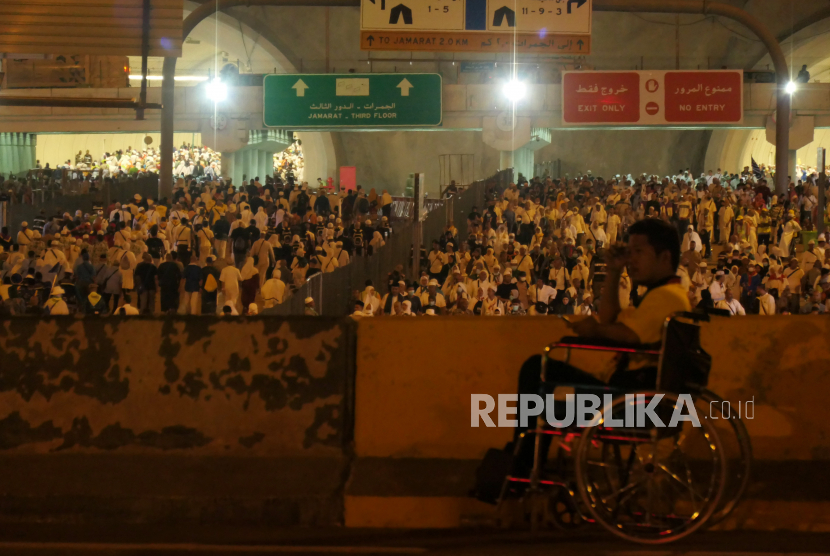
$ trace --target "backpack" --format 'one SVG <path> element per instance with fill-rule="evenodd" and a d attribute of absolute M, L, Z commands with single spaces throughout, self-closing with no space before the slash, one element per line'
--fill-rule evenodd
<path fill-rule="evenodd" d="M 204 289 L 207 292 L 212 293 L 218 289 L 218 284 L 216 279 L 213 274 L 209 274 L 205 280 Z"/>
<path fill-rule="evenodd" d="M 122 255 L 120 262 L 120 268 L 123 270 L 128 270 L 131 268 L 129 259 L 127 256 L 127 252 L 125 251 L 124 255 Z"/>
<path fill-rule="evenodd" d="M 240 236 L 234 241 L 234 245 L 233 249 L 237 252 L 243 252 L 247 250 L 247 242 L 244 238 Z"/>

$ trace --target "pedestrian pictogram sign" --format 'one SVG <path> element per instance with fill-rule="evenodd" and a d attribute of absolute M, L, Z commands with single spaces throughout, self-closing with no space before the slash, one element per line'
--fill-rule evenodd
<path fill-rule="evenodd" d="M 537 52 L 567 54 L 589 54 L 592 17 L 591 0 L 361 0 L 361 50 L 425 50 L 497 52 L 505 50 L 494 47 L 494 39 L 505 34 L 511 34 L 520 42 L 538 42 L 537 50 L 513 44 L 512 50 L 520 52 Z M 556 38 L 572 40 L 569 46 L 557 52 L 550 42 L 557 42 L 557 47 L 566 44 Z M 436 41 L 423 41 L 432 37 Z"/>

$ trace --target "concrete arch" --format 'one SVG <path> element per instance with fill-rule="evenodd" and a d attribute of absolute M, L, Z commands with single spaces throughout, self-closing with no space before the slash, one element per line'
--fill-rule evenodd
<path fill-rule="evenodd" d="M 813 80 L 830 81 L 830 6 L 793 25 L 792 31 L 788 31 L 778 37 L 792 64 L 790 70 L 795 77 L 802 65 L 806 64 Z M 708 145 L 705 160 L 706 170 L 719 168 L 732 172 L 737 171 L 750 164 L 753 157 L 759 163 L 769 164 L 774 162 L 769 153 L 775 150 L 774 146 L 766 141 L 765 130 L 715 130 Z M 798 150 L 797 158 L 804 164 L 814 165 L 816 160 L 815 147 L 822 142 L 823 130 L 816 130 L 816 140 L 808 146 Z M 772 63 L 768 55 L 764 55 L 748 67 L 757 67 Z"/>
<path fill-rule="evenodd" d="M 265 23 L 266 17 L 258 17 L 251 11 L 257 8 L 237 8 L 219 12 L 220 41 L 223 33 L 239 33 L 257 47 L 262 48 L 272 57 L 277 65 L 277 72 L 296 73 L 299 68 L 299 60 L 292 54 L 291 50 L 274 30 Z M 337 156 L 331 132 L 303 132 L 297 136 L 302 140 L 304 156 L 306 160 L 306 179 L 312 183 L 319 177 L 323 178 L 332 177 L 336 180 Z M 212 32 L 214 21 L 212 17 L 198 24 L 191 35 L 204 36 Z M 212 0 L 185 0 L 185 17 L 197 7 Z M 265 8 L 259 7 L 258 11 Z M 268 72 L 272 71 L 269 67 Z"/>

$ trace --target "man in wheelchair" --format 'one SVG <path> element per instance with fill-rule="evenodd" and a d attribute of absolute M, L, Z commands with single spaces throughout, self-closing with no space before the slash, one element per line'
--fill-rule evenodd
<path fill-rule="evenodd" d="M 666 319 L 674 313 L 690 311 L 690 304 L 676 274 L 680 258 L 680 240 L 674 227 L 661 220 L 648 218 L 635 223 L 628 230 L 628 245 L 611 246 L 606 256 L 607 270 L 597 318 L 591 316 L 568 325 L 577 335 L 614 347 L 629 345 L 659 344 Z M 583 386 L 589 391 L 610 387 L 617 390 L 640 391 L 655 389 L 657 376 L 657 361 L 655 356 L 634 355 L 620 359 L 617 369 L 606 383 L 592 375 L 562 361 L 549 359 L 542 374 L 542 356 L 536 355 L 527 360 L 520 369 L 518 394 L 555 393 L 556 385 Z M 637 304 L 624 310 L 620 308 L 618 291 L 621 274 L 626 267 L 635 286 L 646 286 L 647 292 Z M 526 442 L 514 463 L 513 474 L 520 475 L 529 472 L 533 465 L 534 443 Z M 535 418 L 527 418 L 528 428 L 517 427 L 514 436 L 514 443 L 526 430 L 535 428 Z M 517 422 L 522 423 L 521 406 Z M 545 444 L 550 443 L 550 437 L 545 437 Z"/>

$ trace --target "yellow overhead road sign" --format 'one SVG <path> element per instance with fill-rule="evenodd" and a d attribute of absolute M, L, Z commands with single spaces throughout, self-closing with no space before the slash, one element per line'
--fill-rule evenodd
<path fill-rule="evenodd" d="M 592 0 L 361 0 L 361 50 L 417 50 L 495 52 L 511 51 L 568 54 L 589 54 L 592 17 Z"/>
<path fill-rule="evenodd" d="M 361 50 L 384 51 L 408 51 L 503 52 L 540 53 L 555 55 L 569 55 L 590 54 L 591 37 L 578 35 L 552 35 L 542 38 L 537 34 L 508 35 L 496 32 L 433 32 L 361 31 Z"/>
<path fill-rule="evenodd" d="M 141 56 L 142 49 L 143 0 L 0 0 L 0 52 L 41 54 Z M 150 0 L 150 56 L 181 57 L 182 41 L 183 0 Z"/>

